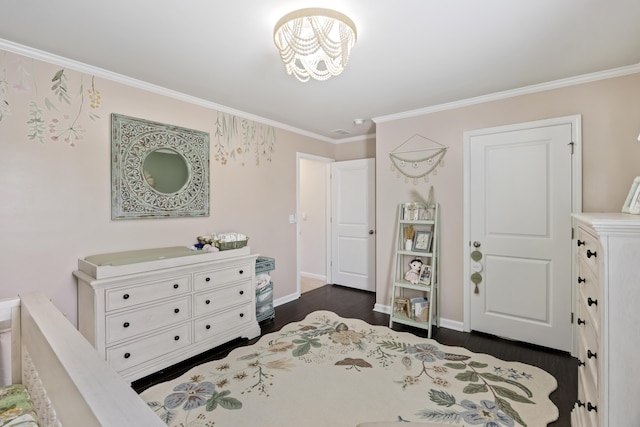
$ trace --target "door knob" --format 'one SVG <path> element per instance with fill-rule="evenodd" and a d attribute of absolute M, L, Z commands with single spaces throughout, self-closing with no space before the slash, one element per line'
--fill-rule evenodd
<path fill-rule="evenodd" d="M 474 247 L 477 248 L 481 246 L 481 243 L 478 241 L 474 241 L 473 244 Z"/>

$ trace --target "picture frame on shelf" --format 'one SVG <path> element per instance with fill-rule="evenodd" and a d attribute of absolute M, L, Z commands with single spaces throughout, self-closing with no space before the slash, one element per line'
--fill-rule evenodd
<path fill-rule="evenodd" d="M 622 208 L 622 213 L 640 214 L 640 176 L 634 179 L 631 186 L 626 199 Z"/>
<path fill-rule="evenodd" d="M 426 253 L 430 252 L 432 233 L 431 231 L 426 231 L 416 231 L 414 237 L 412 250 L 415 252 L 422 252 Z"/>
<path fill-rule="evenodd" d="M 421 269 L 419 276 L 419 283 L 425 285 L 431 285 L 432 269 L 430 265 L 424 264 Z"/>

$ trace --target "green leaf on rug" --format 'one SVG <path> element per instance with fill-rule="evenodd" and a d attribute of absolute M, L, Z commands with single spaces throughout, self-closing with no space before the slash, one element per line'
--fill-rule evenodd
<path fill-rule="evenodd" d="M 503 397 L 508 398 L 514 401 L 524 403 L 535 403 L 525 397 L 520 395 L 514 391 L 510 389 L 500 386 L 492 386 L 492 389 L 499 395 Z"/>
<path fill-rule="evenodd" d="M 452 395 L 443 391 L 436 390 L 432 388 L 429 393 L 430 400 L 440 406 L 445 406 L 449 407 L 456 404 L 456 398 Z"/>
<path fill-rule="evenodd" d="M 242 408 L 242 403 L 237 399 L 232 397 L 228 397 L 230 391 L 226 390 L 221 392 L 214 392 L 211 398 L 207 401 L 206 406 L 206 411 L 213 411 L 219 405 L 223 408 L 233 410 Z"/>
<path fill-rule="evenodd" d="M 509 416 L 515 421 L 522 425 L 523 427 L 527 427 L 527 424 L 522 419 L 517 411 L 513 408 L 509 402 L 503 399 L 496 397 L 495 401 L 503 412 Z"/>
<path fill-rule="evenodd" d="M 472 361 L 468 363 L 469 366 L 477 369 L 486 368 L 488 365 L 489 364 Z"/>
<path fill-rule="evenodd" d="M 467 365 L 466 363 L 445 363 L 444 365 L 449 368 L 454 369 L 466 369 Z"/>
<path fill-rule="evenodd" d="M 445 360 L 458 361 L 465 361 L 471 358 L 470 357 L 470 356 L 461 355 L 448 353 L 445 353 Z"/>
<path fill-rule="evenodd" d="M 455 378 L 461 381 L 476 382 L 480 379 L 477 373 L 473 371 L 465 371 L 465 372 L 457 374 Z"/>
<path fill-rule="evenodd" d="M 384 348 L 401 352 L 406 352 L 406 350 L 408 346 L 406 343 L 400 343 L 393 341 L 389 341 L 385 340 L 378 343 L 378 344 Z"/>
<path fill-rule="evenodd" d="M 486 384 L 482 383 L 471 383 L 473 384 L 468 384 L 463 390 L 464 393 L 471 394 L 488 392 L 489 390 Z"/>
<path fill-rule="evenodd" d="M 437 422 L 444 422 L 451 423 L 459 421 L 460 417 L 459 414 L 451 410 L 438 410 L 426 409 L 416 413 L 420 418 L 425 420 Z"/>

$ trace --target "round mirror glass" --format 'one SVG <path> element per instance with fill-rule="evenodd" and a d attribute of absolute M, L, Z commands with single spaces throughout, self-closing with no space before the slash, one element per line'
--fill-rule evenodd
<path fill-rule="evenodd" d="M 171 149 L 162 148 L 150 152 L 145 158 L 143 164 L 143 171 L 144 177 L 148 185 L 157 191 L 164 194 L 172 194 L 177 192 L 183 188 L 187 183 L 189 179 L 189 167 L 184 157 L 179 153 Z"/>

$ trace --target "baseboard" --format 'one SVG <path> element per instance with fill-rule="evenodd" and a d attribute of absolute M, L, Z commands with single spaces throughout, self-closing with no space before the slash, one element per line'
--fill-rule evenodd
<path fill-rule="evenodd" d="M 299 299 L 301 294 L 299 292 L 295 292 L 295 293 L 287 295 L 283 297 L 276 299 L 273 301 L 274 307 L 276 307 L 296 300 Z"/>
<path fill-rule="evenodd" d="M 463 322 L 457 321 L 452 320 L 444 318 L 440 318 L 440 327 L 457 331 L 463 332 Z M 374 306 L 374 311 L 382 313 L 389 315 L 391 312 L 391 308 L 389 305 L 385 305 L 376 303 Z"/>
<path fill-rule="evenodd" d="M 317 274 L 305 272 L 300 272 L 300 276 L 303 277 L 318 280 L 326 282 L 326 275 Z"/>

